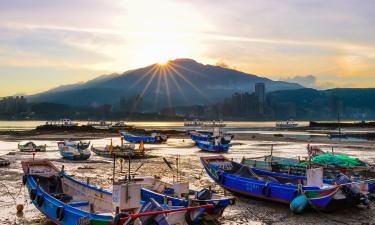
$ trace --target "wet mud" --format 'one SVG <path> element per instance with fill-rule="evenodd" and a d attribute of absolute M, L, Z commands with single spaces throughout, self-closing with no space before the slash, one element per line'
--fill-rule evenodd
<path fill-rule="evenodd" d="M 290 212 L 288 205 L 281 204 L 254 199 L 248 199 L 241 197 L 237 197 L 236 205 L 229 207 L 220 220 L 220 224 L 236 225 L 251 224 L 361 224 L 375 224 L 375 205 L 373 201 L 369 209 L 357 208 L 352 208 L 330 213 L 322 213 L 310 210 L 300 215 L 296 215 Z M 170 138 L 167 143 L 158 145 L 145 145 L 149 153 L 158 157 L 145 159 L 135 159 L 131 161 L 131 170 L 134 171 L 139 168 L 136 174 L 143 176 L 158 176 L 168 181 L 176 180 L 176 174 L 170 170 L 163 161 L 163 157 L 175 164 L 177 158 L 179 159 L 180 179 L 189 181 L 192 187 L 198 189 L 211 186 L 215 191 L 225 193 L 222 189 L 213 183 L 204 171 L 199 159 L 200 156 L 215 155 L 199 151 L 192 141 L 186 138 Z M 12 162 L 10 166 L 0 168 L 0 224 L 30 224 L 41 225 L 51 224 L 30 202 L 26 188 L 22 184 L 22 171 L 20 161 L 25 160 L 32 160 L 33 155 L 29 153 L 21 153 L 16 150 L 18 142 L 10 142 L 0 141 L 0 155 Z M 47 144 L 47 152 L 35 154 L 35 159 L 50 159 L 59 169 L 63 164 L 67 173 L 82 181 L 86 182 L 88 177 L 90 183 L 111 191 L 113 180 L 113 159 L 100 157 L 93 154 L 89 160 L 76 162 L 62 159 L 57 150 L 56 140 L 35 141 L 41 144 Z M 272 144 L 273 146 L 273 154 L 277 156 L 291 157 L 296 156 L 307 156 L 306 149 L 307 142 L 257 140 L 251 138 L 234 141 L 230 152 L 223 155 L 239 162 L 244 157 L 255 157 L 270 154 Z M 375 164 L 375 145 L 371 142 L 357 143 L 334 143 L 334 149 L 336 153 L 345 153 Z M 121 179 L 128 173 L 128 161 L 124 159 L 121 172 L 120 160 L 116 160 L 116 168 L 115 179 Z M 110 142 L 110 138 L 90 140 L 96 147 L 104 146 Z M 24 204 L 23 214 L 16 214 L 16 204 Z M 327 143 L 321 143 L 322 148 L 327 151 L 331 149 L 331 145 Z M 113 137 L 114 144 L 119 144 L 119 137 Z"/>

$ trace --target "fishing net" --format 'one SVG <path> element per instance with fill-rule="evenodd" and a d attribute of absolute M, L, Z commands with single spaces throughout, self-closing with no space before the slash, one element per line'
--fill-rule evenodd
<path fill-rule="evenodd" d="M 338 166 L 343 167 L 350 167 L 365 166 L 366 164 L 362 161 L 357 158 L 350 157 L 350 156 L 343 155 L 339 155 L 323 154 L 325 155 L 314 156 L 316 157 L 312 158 L 312 163 L 322 164 Z"/>

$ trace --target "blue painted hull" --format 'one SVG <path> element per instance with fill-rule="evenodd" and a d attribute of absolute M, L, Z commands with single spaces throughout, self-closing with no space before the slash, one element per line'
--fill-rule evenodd
<path fill-rule="evenodd" d="M 230 147 L 230 145 L 228 144 L 224 144 L 216 145 L 209 143 L 201 142 L 197 142 L 197 147 L 203 151 L 214 152 L 228 152 Z"/>
<path fill-rule="evenodd" d="M 214 209 L 209 210 L 208 209 L 206 213 L 212 217 L 215 217 L 222 216 L 222 214 L 227 207 L 234 204 L 234 202 L 233 198 L 223 198 L 219 199 L 197 200 L 191 199 L 191 202 L 194 206 L 195 204 L 204 205 L 211 204 L 215 206 Z M 155 200 L 160 204 L 165 204 L 165 194 L 161 194 L 145 188 L 141 188 L 141 196 L 142 200 L 146 201 L 146 200 L 151 198 Z M 185 199 L 182 199 L 169 196 L 166 196 L 166 199 L 168 203 L 168 205 L 184 207 L 188 207 L 189 205 L 189 201 Z"/>
<path fill-rule="evenodd" d="M 143 141 L 145 143 L 154 144 L 166 142 L 167 141 L 163 139 L 159 136 L 155 136 L 157 137 L 143 135 L 141 136 L 134 135 L 123 133 L 121 133 L 121 134 L 127 142 L 134 143 L 141 143 Z"/>
<path fill-rule="evenodd" d="M 113 220 L 113 216 L 106 216 L 94 214 L 81 210 L 68 204 L 64 203 L 53 197 L 46 192 L 38 186 L 36 182 L 32 176 L 26 175 L 26 184 L 29 191 L 33 189 L 36 190 L 37 196 L 44 199 L 43 204 L 40 206 L 38 205 L 37 198 L 34 200 L 32 202 L 36 208 L 55 223 L 63 225 L 76 225 L 82 218 L 86 218 L 90 220 L 94 220 L 99 223 L 107 223 Z M 63 207 L 64 213 L 64 217 L 60 222 L 58 219 L 56 213 L 58 207 Z M 103 191 L 103 194 L 111 194 L 111 193 Z M 68 177 L 66 175 L 62 174 L 64 177 Z M 81 182 L 75 181 L 79 183 Z"/>
<path fill-rule="evenodd" d="M 195 133 L 197 134 L 191 134 L 191 139 L 196 142 L 205 141 L 209 141 L 211 139 L 211 135 L 205 134 Z"/>
<path fill-rule="evenodd" d="M 201 160 L 208 175 L 217 183 L 222 187 L 234 193 L 246 196 L 265 199 L 267 200 L 289 204 L 293 201 L 293 199 L 299 195 L 299 190 L 298 185 L 269 182 L 248 178 L 225 172 L 215 165 L 209 163 L 206 159 L 207 157 L 202 157 Z M 335 199 L 334 195 L 341 191 L 341 186 L 332 186 L 327 188 L 309 187 L 301 187 L 307 197 L 309 197 L 309 200 L 317 209 L 329 211 L 340 206 L 355 205 L 359 204 L 359 199 Z M 282 178 L 288 179 L 305 180 L 306 177 L 281 174 L 253 169 L 255 171 L 267 175 L 276 175 Z M 224 157 L 220 158 L 216 157 L 221 160 L 225 159 Z"/>

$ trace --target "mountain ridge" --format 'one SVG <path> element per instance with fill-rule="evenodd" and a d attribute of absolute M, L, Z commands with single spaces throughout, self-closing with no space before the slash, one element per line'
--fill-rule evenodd
<path fill-rule="evenodd" d="M 154 64 L 141 68 L 126 71 L 120 74 L 115 73 L 108 75 L 103 75 L 83 83 L 73 84 L 61 86 L 29 97 L 31 102 L 50 102 L 78 106 L 84 106 L 96 104 L 117 104 L 121 98 L 132 98 L 136 96 L 140 96 L 146 105 L 156 105 L 155 110 L 168 106 L 177 105 L 206 104 L 218 101 L 236 92 L 244 91 L 253 92 L 255 83 L 265 83 L 267 92 L 279 90 L 286 90 L 304 88 L 301 85 L 282 81 L 274 81 L 270 79 L 232 69 L 207 64 L 203 64 L 191 59 L 176 59 L 170 61 L 165 65 Z"/>

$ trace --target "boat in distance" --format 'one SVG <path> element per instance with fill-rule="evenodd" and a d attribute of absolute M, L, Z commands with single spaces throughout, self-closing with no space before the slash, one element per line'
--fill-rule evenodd
<path fill-rule="evenodd" d="M 127 141 L 131 143 L 140 143 L 142 142 L 150 144 L 156 144 L 165 143 L 168 139 L 168 137 L 169 136 L 156 133 L 152 133 L 149 135 L 135 135 L 128 133 L 124 132 L 120 132 L 120 135 Z"/>
<path fill-rule="evenodd" d="M 64 158 L 72 160 L 85 160 L 89 159 L 91 155 L 91 151 L 88 148 L 90 144 L 90 142 L 76 142 L 65 141 L 61 142 L 58 142 L 58 148 L 61 156 Z"/>

